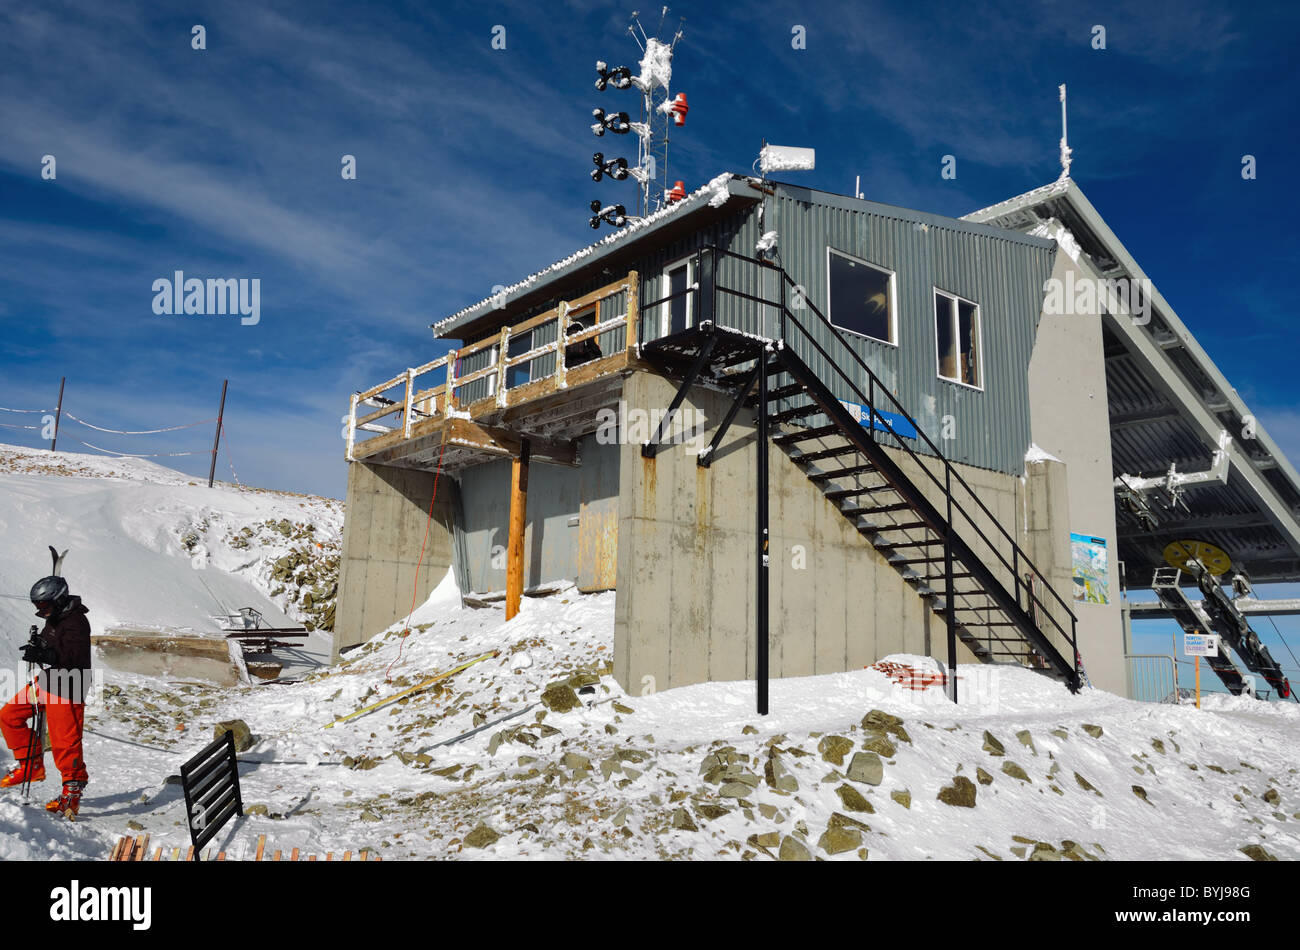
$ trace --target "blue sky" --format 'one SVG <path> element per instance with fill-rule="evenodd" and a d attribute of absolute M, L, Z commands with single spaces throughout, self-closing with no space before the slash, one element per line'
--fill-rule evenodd
<path fill-rule="evenodd" d="M 66 375 L 68 409 L 99 426 L 142 430 L 211 417 L 225 377 L 230 457 L 245 483 L 342 496 L 346 475 L 338 424 L 350 393 L 440 354 L 427 325 L 593 240 L 585 205 L 633 186 L 590 183 L 590 109 L 616 105 L 618 93 L 594 91 L 594 60 L 633 64 L 640 54 L 626 32 L 632 5 L 597 3 L 75 2 L 0 7 L 0 406 L 49 407 Z M 1068 83 L 1075 179 L 1285 450 L 1300 459 L 1291 279 L 1300 251 L 1294 227 L 1298 92 L 1291 56 L 1300 16 L 1292 4 L 1106 3 L 919 3 L 677 4 L 667 19 L 687 18 L 672 83 L 692 104 L 687 126 L 673 135 L 672 174 L 694 188 L 723 170 L 748 171 L 762 140 L 817 148 L 819 167 L 796 182 L 848 194 L 858 174 L 867 198 L 957 216 L 1056 178 L 1060 82 Z M 261 322 L 243 327 L 236 316 L 155 316 L 151 283 L 179 269 L 190 276 L 261 278 Z M 125 452 L 200 451 L 210 447 L 210 426 L 164 436 L 116 438 L 68 424 L 63 435 Z M 202 455 L 171 460 L 186 471 L 206 473 Z M 341 179 L 342 155 L 357 156 L 357 181 Z M 1256 156 L 1258 179 L 1241 179 L 1242 155 Z M 0 429 L 0 440 L 38 444 L 23 430 Z M 943 155 L 957 157 L 957 179 L 940 178 Z M 205 25 L 207 49 L 191 49 L 192 25 Z M 39 177 L 45 154 L 57 158 L 57 179 Z M 807 49 L 791 48 L 793 26 L 806 28 Z M 1092 49 L 1094 25 L 1106 27 L 1106 50 Z M 506 49 L 491 48 L 496 25 L 505 26 Z"/>

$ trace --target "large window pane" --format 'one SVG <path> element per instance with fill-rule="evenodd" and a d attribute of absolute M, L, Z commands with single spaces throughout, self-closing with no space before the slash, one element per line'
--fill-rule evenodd
<path fill-rule="evenodd" d="M 978 387 L 980 385 L 978 360 L 979 356 L 979 323 L 977 306 L 964 300 L 958 300 L 958 345 L 961 362 L 961 380 L 969 385 Z"/>
<path fill-rule="evenodd" d="M 879 340 L 893 343 L 891 312 L 891 273 L 832 252 L 829 256 L 830 306 L 830 319 L 837 327 Z"/>
<path fill-rule="evenodd" d="M 938 354 L 939 376 L 951 379 L 957 379 L 957 363 L 956 342 L 954 338 L 952 311 L 953 298 L 937 292 L 934 299 L 935 313 L 935 324 Z"/>

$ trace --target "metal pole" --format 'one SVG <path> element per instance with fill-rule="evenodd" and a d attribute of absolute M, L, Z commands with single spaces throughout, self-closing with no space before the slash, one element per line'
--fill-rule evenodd
<path fill-rule="evenodd" d="M 61 417 L 61 408 L 66 380 L 66 377 L 61 377 L 60 389 L 56 411 L 56 418 L 51 447 L 51 452 L 56 450 L 58 430 Z"/>
<path fill-rule="evenodd" d="M 948 676 L 948 695 L 953 703 L 957 704 L 956 647 L 955 597 L 954 586 L 952 541 L 953 529 L 952 520 L 951 469 L 945 467 L 945 489 L 947 497 L 947 521 L 944 538 L 945 600 L 945 618 L 947 626 Z"/>
<path fill-rule="evenodd" d="M 769 710 L 768 696 L 769 658 L 769 569 L 768 472 L 768 413 L 767 352 L 765 347 L 759 357 L 756 446 L 757 456 L 756 538 L 757 542 L 756 583 L 757 669 L 757 711 L 759 715 L 767 715 Z"/>
<path fill-rule="evenodd" d="M 215 470 L 221 434 L 228 380 L 223 380 L 223 384 L 219 407 L 213 446 L 208 487 L 212 488 L 214 484 Z"/>

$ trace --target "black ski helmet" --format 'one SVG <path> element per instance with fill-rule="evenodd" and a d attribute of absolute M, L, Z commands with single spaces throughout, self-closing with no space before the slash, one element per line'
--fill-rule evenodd
<path fill-rule="evenodd" d="M 56 609 L 69 598 L 69 589 L 65 580 L 58 576 L 47 576 L 37 581 L 30 590 L 30 600 L 38 607 L 37 616 L 48 616 L 51 608 Z"/>

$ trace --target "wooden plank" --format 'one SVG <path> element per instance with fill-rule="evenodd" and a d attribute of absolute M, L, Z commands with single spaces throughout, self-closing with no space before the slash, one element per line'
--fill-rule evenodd
<path fill-rule="evenodd" d="M 264 834 L 259 836 L 256 848 L 255 857 L 255 861 L 260 861 L 263 859 L 266 837 Z"/>
<path fill-rule="evenodd" d="M 634 270 L 629 272 L 627 279 L 628 287 L 627 297 L 626 336 L 626 356 L 631 357 L 634 353 L 638 341 L 639 327 L 639 273 Z"/>
<path fill-rule="evenodd" d="M 194 861 L 194 852 L 195 850 L 193 846 L 187 848 L 186 854 L 185 861 Z"/>
<path fill-rule="evenodd" d="M 594 502 L 583 501 L 580 508 L 578 550 L 578 587 L 584 593 L 614 589 L 616 585 L 617 564 L 618 516 L 618 498 L 600 499 Z"/>
<path fill-rule="evenodd" d="M 529 443 L 524 439 L 519 455 L 512 460 L 511 492 L 509 514 L 509 527 L 507 553 L 507 592 L 505 608 L 505 618 L 508 622 L 518 614 L 523 590 L 524 560 L 524 543 L 529 462 Z"/>
<path fill-rule="evenodd" d="M 311 854 L 307 859 L 309 862 L 313 862 L 317 860 L 317 856 L 315 854 Z"/>
<path fill-rule="evenodd" d="M 391 405 L 383 407 L 357 419 L 356 425 L 359 427 L 399 411 L 403 409 L 403 403 L 396 402 Z"/>
<path fill-rule="evenodd" d="M 152 860 L 156 862 L 161 860 L 162 852 L 162 846 L 158 846 L 156 849 Z"/>
<path fill-rule="evenodd" d="M 145 860 L 150 836 L 147 833 L 138 837 L 136 841 L 136 846 L 131 858 L 132 861 L 141 861 Z"/>
<path fill-rule="evenodd" d="M 384 392 L 394 387 L 405 379 L 405 373 L 402 373 L 392 379 L 378 385 L 358 394 L 358 402 L 362 402 L 367 399 Z"/>
<path fill-rule="evenodd" d="M 332 861 L 333 857 L 333 852 L 327 852 L 326 860 L 327 862 Z"/>
<path fill-rule="evenodd" d="M 360 853 L 360 860 L 365 863 L 368 859 L 368 851 L 363 849 Z"/>
<path fill-rule="evenodd" d="M 114 845 L 112 849 L 108 860 L 111 862 L 119 860 L 119 856 L 124 846 L 125 838 L 120 838 Z"/>
<path fill-rule="evenodd" d="M 281 861 L 282 851 L 278 849 L 274 851 L 273 861 L 277 862 Z"/>
<path fill-rule="evenodd" d="M 352 852 L 350 850 L 344 852 L 342 859 L 345 863 L 350 861 Z"/>
<path fill-rule="evenodd" d="M 173 848 L 171 855 L 171 861 L 178 861 L 180 857 L 180 847 L 178 846 Z"/>
<path fill-rule="evenodd" d="M 291 851 L 290 860 L 295 862 L 299 860 L 299 849 L 295 846 Z"/>
<path fill-rule="evenodd" d="M 217 861 L 226 861 L 226 853 L 224 850 L 218 852 Z"/>

